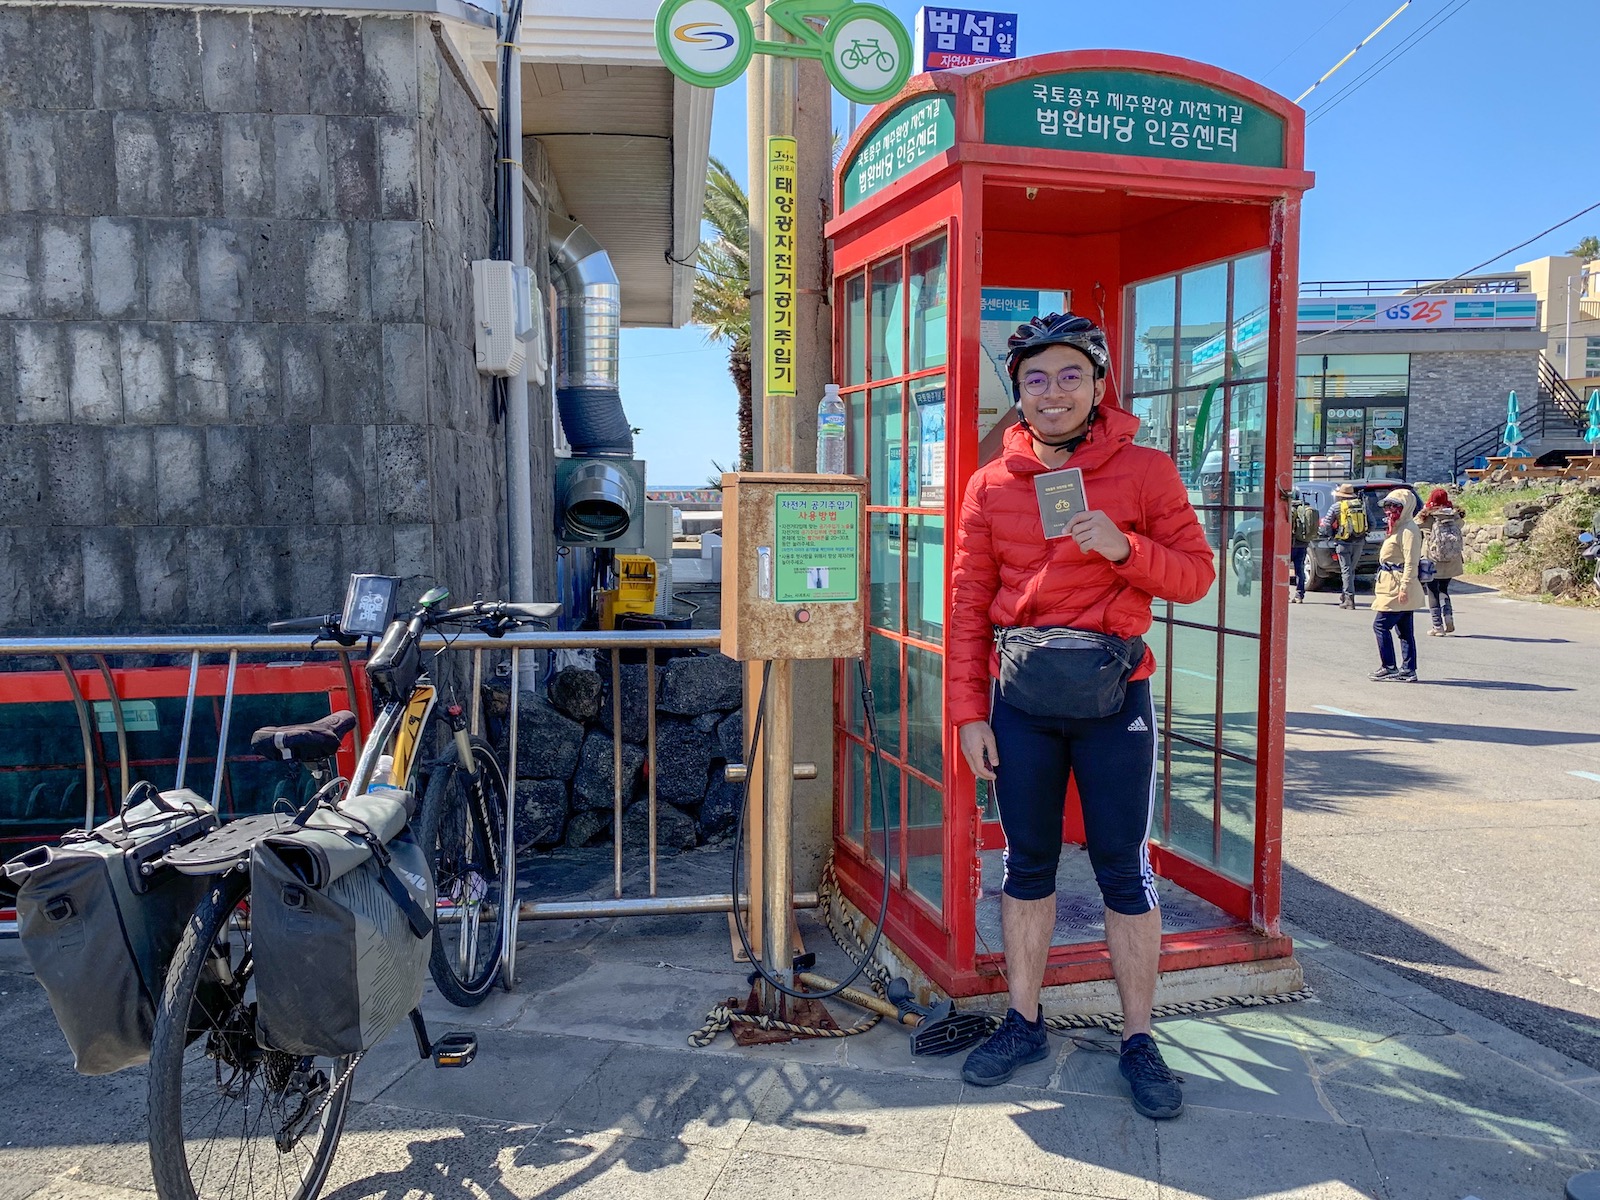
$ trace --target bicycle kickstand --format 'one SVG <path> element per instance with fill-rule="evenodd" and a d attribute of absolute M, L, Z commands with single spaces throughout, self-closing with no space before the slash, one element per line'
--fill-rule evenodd
<path fill-rule="evenodd" d="M 468 1066 L 474 1061 L 478 1048 L 478 1040 L 475 1034 L 464 1032 L 447 1033 L 436 1042 L 430 1041 L 421 1009 L 413 1009 L 409 1014 L 420 1058 L 431 1058 L 435 1068 L 459 1068 Z"/>

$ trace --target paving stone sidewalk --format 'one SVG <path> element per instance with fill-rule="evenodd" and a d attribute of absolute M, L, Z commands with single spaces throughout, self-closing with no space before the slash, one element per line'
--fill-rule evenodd
<path fill-rule="evenodd" d="M 385 1197 L 703 1200 L 871 1195 L 876 1200 L 1025 1200 L 1050 1195 L 1126 1200 L 1346 1200 L 1558 1200 L 1571 1173 L 1600 1167 L 1600 1076 L 1334 946 L 1296 938 L 1314 1001 L 1161 1022 L 1157 1033 L 1170 1064 L 1186 1077 L 1187 1110 L 1174 1122 L 1149 1123 L 1130 1109 L 1109 1042 L 1097 1035 L 1053 1039 L 1055 1054 L 999 1088 L 975 1089 L 959 1081 L 959 1059 L 912 1059 L 905 1034 L 884 1024 L 859 1037 L 740 1050 L 725 1033 L 706 1050 L 685 1044 L 711 1004 L 744 988 L 720 915 L 524 924 L 517 988 L 465 1013 L 430 995 L 426 1007 L 433 1029 L 475 1028 L 483 1048 L 471 1069 L 440 1072 L 418 1062 L 402 1028 L 362 1061 L 351 1118 L 325 1196 L 333 1200 Z M 78 1078 L 16 941 L 0 942 L 0 1077 L 8 1100 L 0 1120 L 0 1200 L 108 1200 L 153 1191 L 144 1145 L 145 1072 Z M 801 932 L 831 973 L 845 966 L 825 930 L 807 917 Z M 857 1015 L 837 1005 L 843 1025 Z"/>

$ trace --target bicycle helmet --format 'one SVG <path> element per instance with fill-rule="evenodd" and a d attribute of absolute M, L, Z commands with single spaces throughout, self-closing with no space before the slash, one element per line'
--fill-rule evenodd
<path fill-rule="evenodd" d="M 1020 368 L 1023 362 L 1034 353 L 1050 345 L 1067 345 L 1079 350 L 1089 358 L 1093 366 L 1095 381 L 1104 378 L 1108 374 L 1110 359 L 1104 331 L 1090 319 L 1070 313 L 1048 314 L 1018 326 L 1007 342 L 1007 369 L 1019 418 L 1026 428 L 1027 422 L 1021 411 Z M 1099 406 L 1097 402 L 1092 405 L 1083 433 L 1062 443 L 1045 443 L 1049 445 L 1073 445 L 1082 440 L 1093 425 Z"/>

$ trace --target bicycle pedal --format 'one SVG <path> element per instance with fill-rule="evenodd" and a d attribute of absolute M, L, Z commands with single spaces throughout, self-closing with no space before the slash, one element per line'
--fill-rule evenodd
<path fill-rule="evenodd" d="M 461 1068 L 470 1065 L 474 1060 L 478 1050 L 478 1040 L 475 1034 L 463 1032 L 445 1034 L 434 1044 L 432 1055 L 433 1063 L 436 1068 Z"/>

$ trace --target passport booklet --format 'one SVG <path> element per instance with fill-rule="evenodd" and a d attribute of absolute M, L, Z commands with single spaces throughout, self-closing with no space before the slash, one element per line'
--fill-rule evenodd
<path fill-rule="evenodd" d="M 1088 510 L 1084 490 L 1082 471 L 1077 467 L 1039 473 L 1035 477 L 1035 486 L 1045 537 L 1050 539 L 1064 537 L 1068 523 L 1077 515 Z"/>

